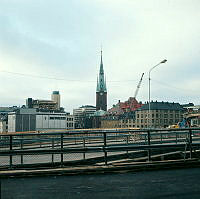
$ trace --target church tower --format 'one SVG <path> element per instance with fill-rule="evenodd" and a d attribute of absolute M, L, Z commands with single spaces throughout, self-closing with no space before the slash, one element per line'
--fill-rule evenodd
<path fill-rule="evenodd" d="M 107 111 L 107 94 L 106 81 L 104 77 L 104 73 L 102 57 L 102 49 L 101 52 L 101 59 L 99 75 L 97 78 L 97 82 L 96 95 L 96 110 L 102 110 Z"/>

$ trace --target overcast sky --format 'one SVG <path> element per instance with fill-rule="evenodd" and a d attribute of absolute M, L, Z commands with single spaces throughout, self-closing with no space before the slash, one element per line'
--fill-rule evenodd
<path fill-rule="evenodd" d="M 151 96 L 152 100 L 186 103 L 192 102 L 196 105 L 200 104 L 199 97 L 200 81 L 199 77 L 200 73 L 200 0 L 194 0 L 0 0 L 0 106 L 24 105 L 26 98 L 31 97 L 35 99 L 49 99 L 53 90 L 59 90 L 61 95 L 61 105 L 68 111 L 72 113 L 72 109 L 86 104 L 95 105 L 96 80 L 100 64 L 100 58 L 101 44 L 103 48 L 103 63 L 107 81 L 108 99 L 108 109 L 119 100 L 124 101 L 133 96 L 142 73 L 145 73 L 143 81 L 137 97 L 138 101 L 144 102 L 148 100 L 148 73 L 149 69 L 164 59 L 169 60 L 164 64 L 160 65 L 151 72 Z"/>

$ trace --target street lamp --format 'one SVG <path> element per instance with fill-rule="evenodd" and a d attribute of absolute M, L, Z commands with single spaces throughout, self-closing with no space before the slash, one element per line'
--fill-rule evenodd
<path fill-rule="evenodd" d="M 149 71 L 149 105 L 148 109 L 149 107 L 148 114 L 148 126 L 150 129 L 150 108 L 151 110 L 150 103 L 150 99 L 151 101 L 150 96 L 150 83 L 151 77 L 150 79 L 151 71 L 159 65 L 164 63 L 168 61 L 165 59 L 159 63 L 151 68 Z"/>

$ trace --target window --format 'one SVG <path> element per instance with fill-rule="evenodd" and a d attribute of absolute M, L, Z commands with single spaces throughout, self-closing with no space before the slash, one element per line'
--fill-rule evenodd
<path fill-rule="evenodd" d="M 175 118 L 179 118 L 179 114 L 175 114 Z"/>

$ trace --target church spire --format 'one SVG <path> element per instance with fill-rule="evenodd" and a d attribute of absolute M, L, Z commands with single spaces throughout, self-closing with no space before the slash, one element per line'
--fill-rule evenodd
<path fill-rule="evenodd" d="M 99 77 L 97 83 L 97 90 L 95 91 L 99 92 L 103 92 L 101 91 L 106 92 L 107 91 L 106 86 L 106 82 L 104 78 L 104 72 L 103 65 L 102 52 L 102 48 L 101 51 L 101 60 L 100 64 Z"/>
<path fill-rule="evenodd" d="M 106 79 L 104 75 L 103 63 L 102 52 L 102 47 L 101 49 L 101 53 L 100 68 L 99 73 L 97 79 L 96 97 L 96 110 L 102 110 L 107 111 L 107 92 L 106 83 Z"/>

